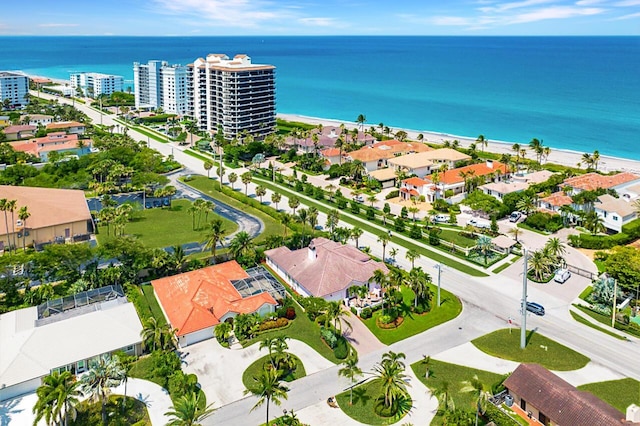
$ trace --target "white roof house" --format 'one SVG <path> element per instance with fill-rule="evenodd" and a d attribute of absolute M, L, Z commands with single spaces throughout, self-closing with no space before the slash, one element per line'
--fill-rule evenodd
<path fill-rule="evenodd" d="M 608 194 L 602 194 L 594 204 L 594 210 L 603 220 L 603 224 L 606 228 L 617 232 L 621 232 L 623 226 L 637 218 L 637 212 L 632 201 L 627 200 L 624 198 L 616 198 Z"/>
<path fill-rule="evenodd" d="M 87 305 L 45 317 L 39 318 L 39 307 L 31 307 L 10 312 L 0 315 L 0 383 L 0 401 L 35 391 L 40 386 L 42 378 L 48 375 L 54 370 L 68 370 L 75 374 L 88 370 L 90 361 L 102 355 L 121 350 L 132 354 L 140 352 L 142 325 L 133 304 L 127 302 L 123 296 L 115 299 Z"/>

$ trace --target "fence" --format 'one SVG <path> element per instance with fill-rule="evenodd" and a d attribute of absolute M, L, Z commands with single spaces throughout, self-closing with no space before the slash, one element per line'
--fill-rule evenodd
<path fill-rule="evenodd" d="M 586 277 L 592 280 L 594 280 L 598 278 L 598 274 L 587 270 L 582 268 L 567 264 L 566 266 L 569 271 L 578 275 Z"/>

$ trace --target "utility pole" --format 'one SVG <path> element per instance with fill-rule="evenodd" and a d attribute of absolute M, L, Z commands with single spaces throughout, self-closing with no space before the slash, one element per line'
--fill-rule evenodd
<path fill-rule="evenodd" d="M 525 350 L 526 344 L 526 319 L 527 311 L 526 307 L 527 301 L 527 288 L 528 256 L 528 252 L 526 248 L 524 248 L 523 253 L 524 264 L 523 269 L 522 297 L 521 308 L 521 329 L 520 348 Z"/>
<path fill-rule="evenodd" d="M 612 320 L 611 327 L 615 329 L 615 321 L 617 305 L 616 303 L 617 287 L 617 280 L 613 278 L 614 284 L 613 299 L 612 316 Z"/>
<path fill-rule="evenodd" d="M 437 281 L 437 306 L 439 307 L 441 303 L 441 275 L 442 265 L 438 263 L 433 266 L 438 270 Z"/>

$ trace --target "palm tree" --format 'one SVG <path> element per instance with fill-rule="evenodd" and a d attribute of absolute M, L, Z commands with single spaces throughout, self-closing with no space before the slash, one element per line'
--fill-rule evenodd
<path fill-rule="evenodd" d="M 587 153 L 583 153 L 583 154 L 580 161 L 577 166 L 579 166 L 583 164 L 585 165 L 587 170 L 589 170 L 593 165 L 593 159 L 591 154 Z"/>
<path fill-rule="evenodd" d="M 360 160 L 356 160 L 352 162 L 351 161 L 350 169 L 350 173 L 352 177 L 355 181 L 360 182 L 362 179 L 362 175 L 366 172 L 366 168 L 364 164 Z"/>
<path fill-rule="evenodd" d="M 508 232 L 509 234 L 514 236 L 516 242 L 518 242 L 518 238 L 521 233 L 522 233 L 522 229 L 516 226 L 515 227 L 509 230 Z"/>
<path fill-rule="evenodd" d="M 359 114 L 356 121 L 360 127 L 361 131 L 363 131 L 364 124 L 366 121 L 366 116 L 363 114 Z"/>
<path fill-rule="evenodd" d="M 213 167 L 214 165 L 213 161 L 209 160 L 205 160 L 203 166 L 204 168 L 207 172 L 207 178 L 210 178 L 210 171 Z"/>
<path fill-rule="evenodd" d="M 281 200 L 282 198 L 281 194 L 274 192 L 273 194 L 272 192 L 271 200 L 275 205 L 276 211 L 278 211 L 278 204 Z"/>
<path fill-rule="evenodd" d="M 292 222 L 292 217 L 291 215 L 287 213 L 283 213 L 281 218 L 281 222 L 283 225 L 283 237 L 286 238 L 289 224 Z"/>
<path fill-rule="evenodd" d="M 42 385 L 38 388 L 36 392 L 38 400 L 33 408 L 33 413 L 37 415 L 34 420 L 34 425 L 44 418 L 46 424 L 62 424 L 66 426 L 70 414 L 73 419 L 77 418 L 75 407 L 78 404 L 81 393 L 79 389 L 79 384 L 71 373 L 67 371 L 60 373 L 55 371 L 43 379 Z"/>
<path fill-rule="evenodd" d="M 225 321 L 215 326 L 214 333 L 217 340 L 222 341 L 227 340 L 229 337 L 233 328 L 231 324 Z"/>
<path fill-rule="evenodd" d="M 280 382 L 279 373 L 273 369 L 263 369 L 259 376 L 253 378 L 254 382 L 254 386 L 250 389 L 245 389 L 244 394 L 251 394 L 259 398 L 257 403 L 252 407 L 251 412 L 266 402 L 266 424 L 269 425 L 269 403 L 274 402 L 278 407 L 281 403 L 281 399 L 288 399 L 287 392 L 290 390 Z"/>
<path fill-rule="evenodd" d="M 410 261 L 411 262 L 412 270 L 415 266 L 415 261 L 421 257 L 417 250 L 413 249 L 409 249 L 405 255 L 406 259 Z"/>
<path fill-rule="evenodd" d="M 480 252 L 484 258 L 484 263 L 486 267 L 487 261 L 489 253 L 491 252 L 493 243 L 492 244 L 491 238 L 485 235 L 481 235 L 477 240 L 474 248 Z"/>
<path fill-rule="evenodd" d="M 536 154 L 538 163 L 540 163 L 541 162 L 541 158 L 543 154 L 543 144 L 542 140 L 538 140 L 537 138 L 533 138 L 530 142 L 529 145 Z"/>
<path fill-rule="evenodd" d="M 408 278 L 408 283 L 410 287 L 415 293 L 414 302 L 414 307 L 417 307 L 419 299 L 422 300 L 428 297 L 429 292 L 429 288 L 428 284 L 431 280 L 429 275 L 423 271 L 421 267 L 413 268 L 409 273 Z"/>
<path fill-rule="evenodd" d="M 554 258 L 556 263 L 564 261 L 563 256 L 566 252 L 566 247 L 560 239 L 556 237 L 553 237 L 546 241 L 544 248 L 546 249 L 550 256 Z"/>
<path fill-rule="evenodd" d="M 292 210 L 294 215 L 296 214 L 296 210 L 299 206 L 300 205 L 300 201 L 297 197 L 293 196 L 291 196 L 290 198 L 289 196 L 288 204 L 289 206 Z"/>
<path fill-rule="evenodd" d="M 110 357 L 106 356 L 101 356 L 91 367 L 88 373 L 82 379 L 82 389 L 84 393 L 89 395 L 91 399 L 99 399 L 102 406 L 102 420 L 104 425 L 107 426 L 107 416 L 106 409 L 107 397 L 111 388 L 118 386 L 123 379 L 124 372 L 117 356 Z"/>
<path fill-rule="evenodd" d="M 253 250 L 253 242 L 251 236 L 245 231 L 239 231 L 235 236 L 229 244 L 229 248 L 230 252 L 234 259 L 237 259 L 243 256 L 248 252 Z"/>
<path fill-rule="evenodd" d="M 536 202 L 534 198 L 530 196 L 527 195 L 523 197 L 516 203 L 516 209 L 528 215 L 535 210 L 536 206 Z"/>
<path fill-rule="evenodd" d="M 390 254 L 390 258 L 395 262 L 396 257 L 398 253 L 398 249 L 394 248 L 391 248 L 389 254 Z"/>
<path fill-rule="evenodd" d="M 462 381 L 462 387 L 460 390 L 460 392 L 472 394 L 474 399 L 476 400 L 476 410 L 475 425 L 477 426 L 478 422 L 478 418 L 479 414 L 484 414 L 486 405 L 486 403 L 491 395 L 489 390 L 486 387 L 483 382 L 479 380 L 477 375 L 474 375 L 472 379 L 467 381 Z"/>
<path fill-rule="evenodd" d="M 443 381 L 439 387 L 434 391 L 434 394 L 438 400 L 439 404 L 442 408 L 444 412 L 451 411 L 455 410 L 455 405 L 450 387 L 449 382 Z"/>
<path fill-rule="evenodd" d="M 351 231 L 351 233 L 350 238 L 354 240 L 356 248 L 360 247 L 359 246 L 359 239 L 363 234 L 364 231 L 360 228 L 356 226 Z"/>
<path fill-rule="evenodd" d="M 486 139 L 484 135 L 481 134 L 477 137 L 476 142 L 476 143 L 482 147 L 482 152 L 484 152 L 484 148 L 488 146 L 488 139 Z"/>
<path fill-rule="evenodd" d="M 227 231 L 224 227 L 224 223 L 221 218 L 215 217 L 210 223 L 210 228 L 205 237 L 203 249 L 210 249 L 213 258 L 215 259 L 216 252 L 216 248 L 219 241 L 223 238 Z"/>
<path fill-rule="evenodd" d="M 169 328 L 168 324 L 161 324 L 153 317 L 149 317 L 143 321 L 143 328 L 140 334 L 144 344 L 147 348 L 151 346 L 153 351 L 158 349 L 163 350 L 172 349 L 174 346 L 174 332 Z"/>
<path fill-rule="evenodd" d="M 385 258 L 386 246 L 390 240 L 391 239 L 390 234 L 382 232 L 378 237 L 377 242 L 381 243 L 383 249 L 382 254 L 382 258 L 383 262 L 385 262 Z"/>
<path fill-rule="evenodd" d="M 247 195 L 248 189 L 248 184 L 252 182 L 252 176 L 251 172 L 244 172 L 240 177 L 242 182 L 245 186 L 245 195 Z"/>
<path fill-rule="evenodd" d="M 598 150 L 595 150 L 592 155 L 592 158 L 594 170 L 598 171 L 597 170 L 598 168 L 598 164 L 600 159 L 600 155 Z"/>
<path fill-rule="evenodd" d="M 528 264 L 534 276 L 538 281 L 542 280 L 542 277 L 551 272 L 551 259 L 550 259 L 547 251 L 543 250 L 538 250 L 533 252 L 532 252 L 528 260 Z"/>
<path fill-rule="evenodd" d="M 339 210 L 335 209 L 332 209 L 327 215 L 327 220 L 326 225 L 329 229 L 331 234 L 333 235 L 338 224 L 340 219 L 340 214 Z"/>
<path fill-rule="evenodd" d="M 604 219 L 594 211 L 590 211 L 585 215 L 584 222 L 584 226 L 594 235 L 605 231 Z"/>
<path fill-rule="evenodd" d="M 256 187 L 255 191 L 256 197 L 257 195 L 260 199 L 260 203 L 262 204 L 262 198 L 266 193 L 267 191 L 265 187 L 261 185 L 260 185 Z"/>
<path fill-rule="evenodd" d="M 24 206 L 20 208 L 18 215 L 19 219 L 22 221 L 23 231 L 23 250 L 26 250 L 26 235 L 27 227 L 26 223 L 27 219 L 32 215 L 28 212 L 28 210 L 27 206 Z"/>
<path fill-rule="evenodd" d="M 175 400 L 170 410 L 164 414 L 172 418 L 167 424 L 167 426 L 200 426 L 203 420 L 211 416 L 214 412 L 213 404 L 210 404 L 203 408 L 199 407 L 199 393 L 193 392 L 189 394 L 183 395 Z"/>
<path fill-rule="evenodd" d="M 352 405 L 352 393 L 353 387 L 358 378 L 362 376 L 363 374 L 362 370 L 358 366 L 358 360 L 357 356 L 350 357 L 342 363 L 343 367 L 338 371 L 338 375 L 346 378 L 351 381 L 350 394 L 350 400 L 349 405 Z"/>
<path fill-rule="evenodd" d="M 388 285 L 389 281 L 388 277 L 384 271 L 380 269 L 376 269 L 373 273 L 371 277 L 368 282 L 371 283 L 377 283 L 380 287 L 383 292 L 385 292 Z M 384 315 L 384 299 L 383 297 L 382 312 Z"/>
<path fill-rule="evenodd" d="M 342 322 L 346 323 L 348 328 L 351 329 L 351 324 L 343 317 L 349 316 L 349 312 L 342 309 L 342 303 L 339 301 L 329 301 L 326 307 L 324 312 L 325 316 L 325 326 L 328 326 L 329 322 L 332 321 L 334 322 L 334 327 L 338 333 L 342 334 Z"/>
<path fill-rule="evenodd" d="M 11 250 L 9 226 L 8 221 L 7 210 L 8 212 L 8 202 L 10 201 L 5 198 L 1 199 L 0 200 L 0 211 L 4 212 L 5 224 L 7 243 L 8 247 L 4 249 L 6 250 Z"/>
<path fill-rule="evenodd" d="M 234 172 L 233 172 L 228 175 L 229 184 L 230 183 L 233 191 L 234 189 L 235 191 L 234 185 L 235 183 L 238 179 L 238 175 Z"/>
<path fill-rule="evenodd" d="M 404 380 L 408 377 L 404 372 L 404 363 L 398 360 L 404 357 L 404 354 L 397 354 L 390 352 L 383 355 L 382 361 L 375 365 L 373 370 L 374 380 L 378 382 L 382 390 L 384 401 L 384 407 L 389 408 L 394 407 L 399 401 L 407 396 L 407 384 Z"/>

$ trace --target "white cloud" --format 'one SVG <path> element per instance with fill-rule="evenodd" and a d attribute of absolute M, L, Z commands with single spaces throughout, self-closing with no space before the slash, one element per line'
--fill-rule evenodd
<path fill-rule="evenodd" d="M 496 13 L 503 12 L 509 10 L 529 7 L 538 5 L 543 4 L 551 3 L 556 0 L 524 0 L 524 1 L 505 3 L 489 7 L 478 8 L 482 13 Z"/>
<path fill-rule="evenodd" d="M 299 18 L 299 22 L 303 24 L 308 25 L 324 27 L 336 26 L 337 22 L 334 18 L 326 17 L 311 17 L 307 18 Z"/>
<path fill-rule="evenodd" d="M 640 4 L 640 0 L 624 0 L 615 3 L 615 6 L 625 7 L 632 6 L 639 6 Z"/>
<path fill-rule="evenodd" d="M 640 18 L 640 12 L 636 12 L 638 13 L 634 13 L 621 16 L 611 19 L 612 21 L 623 20 L 638 18 Z"/>
<path fill-rule="evenodd" d="M 43 24 L 38 24 L 38 27 L 45 28 L 54 28 L 73 27 L 78 27 L 79 25 L 80 24 L 66 23 L 41 23 Z"/>
<path fill-rule="evenodd" d="M 580 6 L 586 6 L 603 3 L 604 0 L 578 0 L 580 1 L 576 1 L 575 5 Z"/>
<path fill-rule="evenodd" d="M 579 16 L 585 16 L 596 15 L 604 12 L 606 10 L 599 8 L 585 8 L 566 6 L 557 6 L 537 10 L 530 12 L 519 14 L 511 18 L 509 23 L 513 24 L 520 23 L 526 23 L 552 19 L 564 19 Z"/>

